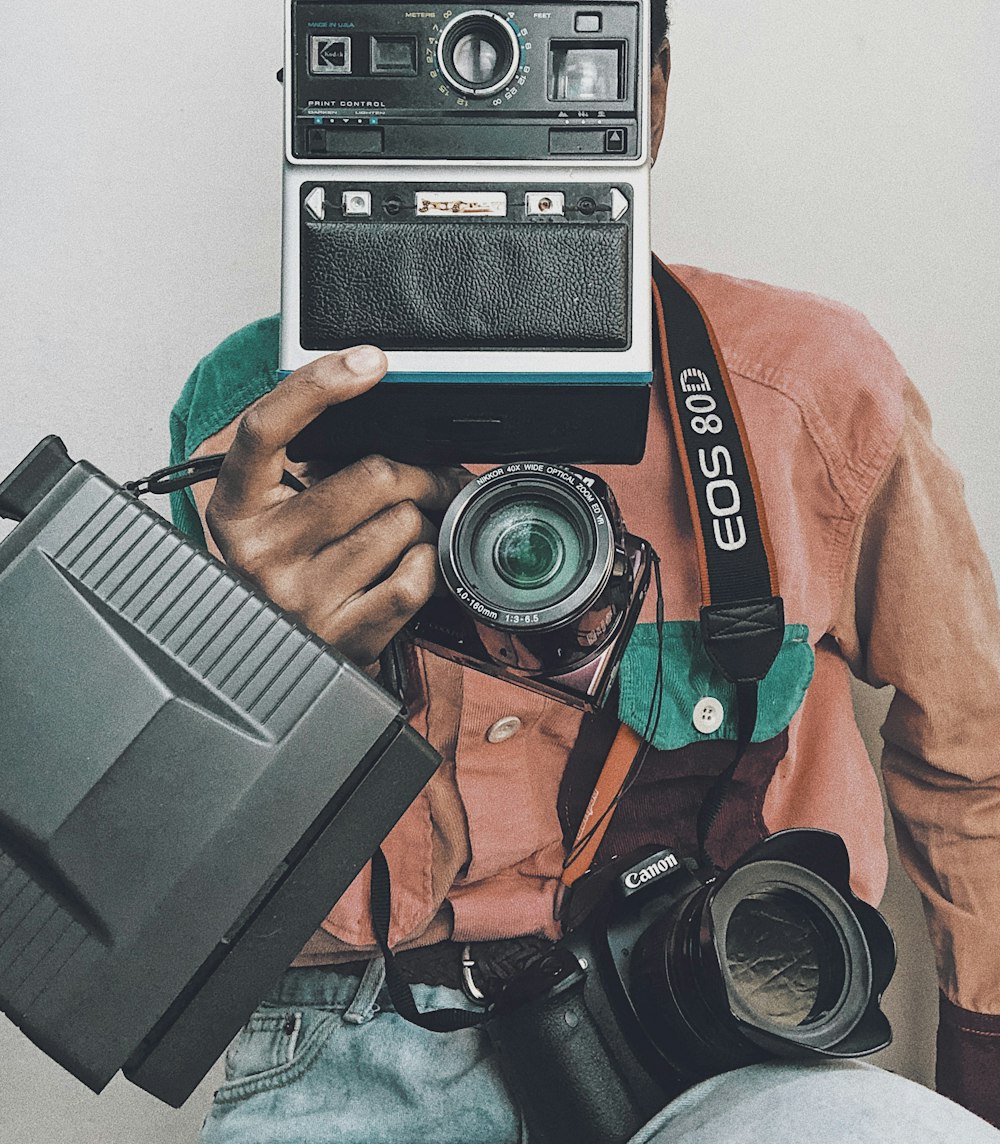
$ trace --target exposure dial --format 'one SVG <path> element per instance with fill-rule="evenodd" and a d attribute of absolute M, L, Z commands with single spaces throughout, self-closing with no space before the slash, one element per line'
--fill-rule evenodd
<path fill-rule="evenodd" d="M 511 82 L 519 67 L 521 47 L 516 31 L 508 21 L 498 14 L 487 10 L 470 10 L 457 15 L 443 29 L 438 39 L 437 54 L 440 73 L 449 85 L 463 94 L 478 97 L 490 96 L 502 90 Z"/>

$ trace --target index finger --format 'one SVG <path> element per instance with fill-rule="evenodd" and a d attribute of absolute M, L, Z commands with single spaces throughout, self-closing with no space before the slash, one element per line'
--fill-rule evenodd
<path fill-rule="evenodd" d="M 426 467 L 414 466 L 376 455 L 363 458 L 314 484 L 298 495 L 288 500 L 284 510 L 286 520 L 304 535 L 314 532 L 318 519 L 325 522 L 324 532 L 334 536 L 341 536 L 387 508 L 405 501 L 411 502 L 432 518 L 439 518 L 466 484 L 475 479 L 472 473 L 458 465 Z M 324 534 L 321 547 L 329 541 Z"/>
<path fill-rule="evenodd" d="M 386 373 L 387 361 L 384 353 L 375 346 L 359 346 L 340 353 L 329 354 L 296 370 L 256 403 L 242 418 L 221 470 L 215 492 L 229 509 L 251 509 L 273 503 L 275 491 L 279 490 L 286 465 L 286 446 L 304 428 L 328 407 L 348 400 L 370 389 Z"/>

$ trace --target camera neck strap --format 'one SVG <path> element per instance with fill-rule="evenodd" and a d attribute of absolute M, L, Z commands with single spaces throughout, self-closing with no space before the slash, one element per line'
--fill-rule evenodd
<path fill-rule="evenodd" d="M 385 963 L 385 984 L 397 1013 L 411 1023 L 433 1032 L 449 1032 L 475 1027 L 485 1023 L 486 1013 L 452 1008 L 445 1008 L 426 1011 L 418 1010 L 410 986 L 401 974 L 389 945 L 389 931 L 391 912 L 391 883 L 388 864 L 383 850 L 380 846 L 371 859 L 370 905 L 372 925 L 377 944 Z"/>
<path fill-rule="evenodd" d="M 734 683 L 761 681 L 772 665 L 783 640 L 784 620 L 774 557 L 758 478 L 732 382 L 712 328 L 698 301 L 661 261 L 653 257 L 654 353 L 663 375 L 676 445 L 694 530 L 702 591 L 701 623 L 704 646 L 713 663 Z"/>
<path fill-rule="evenodd" d="M 706 840 L 739 765 L 752 740 L 757 720 L 759 686 L 773 664 L 784 640 L 784 608 L 759 480 L 732 381 L 713 328 L 697 299 L 655 255 L 652 262 L 654 311 L 658 336 L 653 340 L 665 385 L 697 546 L 702 591 L 701 626 L 703 643 L 709 657 L 736 689 L 738 716 L 734 758 L 705 795 L 697 819 L 699 859 L 707 865 Z"/>
<path fill-rule="evenodd" d="M 734 388 L 712 326 L 696 298 L 654 254 L 652 264 L 654 325 L 653 348 L 658 370 L 663 377 L 671 423 L 695 537 L 702 596 L 700 619 L 703 644 L 710 659 L 736 688 L 737 736 L 733 759 L 709 789 L 697 814 L 698 858 L 707 865 L 706 841 L 737 768 L 752 740 L 756 725 L 759 685 L 776 658 L 784 637 L 784 612 L 760 486 Z M 644 761 L 648 746 L 631 727 L 621 724 L 565 864 L 562 881 L 568 888 L 589 870 L 617 806 Z"/>

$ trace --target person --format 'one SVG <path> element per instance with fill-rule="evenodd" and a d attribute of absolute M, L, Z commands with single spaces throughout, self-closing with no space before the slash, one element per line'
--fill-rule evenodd
<path fill-rule="evenodd" d="M 1000 1124 L 1000 988 L 996 956 L 999 766 L 997 759 L 1000 618 L 991 577 L 965 508 L 959 478 L 932 442 L 927 409 L 885 343 L 858 314 L 822 299 L 687 267 L 673 269 L 699 300 L 712 323 L 741 405 L 767 508 L 789 625 L 781 655 L 783 686 L 768 704 L 706 845 L 723 867 L 765 834 L 792 825 L 832 829 L 848 842 L 855 892 L 877 903 L 887 877 L 881 796 L 852 715 L 848 674 L 897 689 L 885 727 L 884 776 L 903 861 L 924 896 L 941 977 L 938 1089 L 994 1124 Z M 178 401 L 171 424 L 174 459 L 229 450 L 218 484 L 175 499 L 176 522 L 207 540 L 224 559 L 357 663 L 369 666 L 436 588 L 435 521 L 469 476 L 461 469 L 423 469 L 372 456 L 333 475 L 297 468 L 308 488 L 299 494 L 281 484 L 287 442 L 318 413 L 375 385 L 387 367 L 381 349 L 363 346 L 325 357 L 277 383 L 277 319 L 270 317 L 235 334 L 199 364 Z M 615 719 L 587 720 L 567 706 L 415 649 L 410 652 L 410 721 L 443 754 L 443 765 L 384 844 L 394 883 L 390 938 L 420 1008 L 476 1008 L 459 986 L 465 947 L 484 966 L 527 936 L 557 937 L 554 905 L 566 850 Z M 368 870 L 349 889 L 235 1042 L 201 1138 L 205 1144 L 233 1141 L 513 1141 L 527 1137 L 485 1037 L 477 1030 L 435 1035 L 406 1023 L 389 1004 L 367 907 Z M 663 555 L 668 701 L 639 780 L 613 822 L 596 860 L 652 837 L 693 854 L 695 810 L 729 756 L 735 735 L 733 694 L 697 658 L 698 573 L 682 484 L 672 449 L 662 388 L 655 385 L 646 452 L 638 466 L 590 466 L 612 486 L 628 526 Z M 858 1061 L 833 1066 L 764 1064 L 712 1078 L 675 1100 L 636 1140 L 757 1140 L 762 1119 L 772 1140 L 996 1140 L 995 1131 L 947 1101 Z M 618 716 L 641 730 L 654 677 L 653 598 L 648 598 L 623 663 Z M 665 6 L 655 3 L 652 90 L 654 153 L 662 139 L 669 65 Z M 720 716 L 710 731 L 693 726 L 692 711 L 708 695 Z"/>

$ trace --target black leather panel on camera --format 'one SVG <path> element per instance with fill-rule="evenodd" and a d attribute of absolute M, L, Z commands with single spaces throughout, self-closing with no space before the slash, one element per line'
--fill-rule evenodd
<path fill-rule="evenodd" d="M 630 279 L 629 228 L 623 223 L 526 223 L 498 225 L 482 218 L 450 221 L 305 222 L 302 235 L 301 340 L 305 349 L 331 351 L 370 341 L 385 349 L 622 350 L 628 348 Z"/>

